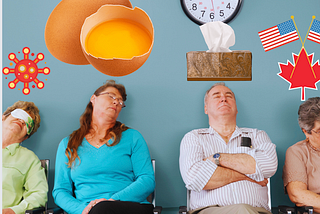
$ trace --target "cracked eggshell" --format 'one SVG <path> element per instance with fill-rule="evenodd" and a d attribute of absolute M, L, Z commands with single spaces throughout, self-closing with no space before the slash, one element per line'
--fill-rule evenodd
<path fill-rule="evenodd" d="M 45 28 L 45 42 L 48 49 L 53 56 L 59 60 L 66 63 L 78 65 L 84 65 L 89 63 L 83 53 L 81 48 L 80 39 L 80 34 L 82 25 L 86 18 L 96 12 L 101 6 L 106 4 L 117 5 L 122 5 L 127 7 L 132 8 L 132 3 L 128 0 L 62 0 L 54 9 L 50 15 L 47 21 Z"/>
<path fill-rule="evenodd" d="M 136 7 L 133 9 L 128 7 L 117 5 L 103 5 L 97 12 L 86 19 L 82 27 L 81 32 L 80 38 L 81 46 L 85 56 L 90 63 L 92 65 L 98 70 L 103 73 L 112 76 L 124 76 L 134 72 L 142 66 L 148 58 L 151 52 L 153 46 L 154 40 L 154 30 L 153 25 L 149 17 L 146 12 L 141 9 Z M 98 58 L 90 54 L 86 51 L 85 44 L 87 36 L 93 28 L 104 22 L 116 19 L 126 19 L 140 24 L 145 27 L 151 37 L 152 41 L 149 50 L 145 53 L 139 56 L 135 56 L 131 59 L 126 59 L 116 58 L 110 59 Z"/>

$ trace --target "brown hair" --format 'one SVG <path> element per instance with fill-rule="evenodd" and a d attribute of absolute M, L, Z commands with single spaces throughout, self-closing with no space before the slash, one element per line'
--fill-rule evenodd
<path fill-rule="evenodd" d="M 81 144 L 84 138 L 92 129 L 92 118 L 93 106 L 90 100 L 84 112 L 80 118 L 80 128 L 74 131 L 70 135 L 67 148 L 65 152 L 68 159 L 68 167 L 72 167 L 73 164 L 76 158 L 80 159 L 77 153 L 77 149 Z M 113 146 L 117 145 L 120 141 L 122 132 L 129 128 L 117 120 L 115 124 L 112 128 L 106 130 L 105 137 L 100 141 L 105 141 L 107 146 Z M 122 97 L 123 101 L 126 101 L 126 97 L 127 97 L 125 88 L 122 84 L 118 84 L 113 80 L 107 80 L 105 84 L 99 87 L 94 93 L 95 96 L 99 96 L 105 89 L 109 87 L 113 87 L 118 90 Z M 106 141 L 108 137 L 113 138 L 113 142 L 114 143 L 110 144 Z"/>
<path fill-rule="evenodd" d="M 30 138 L 37 130 L 40 126 L 41 119 L 39 114 L 39 110 L 37 106 L 32 102 L 22 101 L 16 101 L 12 106 L 8 107 L 4 113 L 2 114 L 5 116 L 5 120 L 10 114 L 10 113 L 16 109 L 21 109 L 25 111 L 31 116 L 34 121 L 34 127 L 32 131 L 28 137 Z"/>

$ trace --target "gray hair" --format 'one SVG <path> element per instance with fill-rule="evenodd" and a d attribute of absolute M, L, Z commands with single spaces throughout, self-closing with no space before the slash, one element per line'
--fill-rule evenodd
<path fill-rule="evenodd" d="M 306 130 L 307 133 L 311 134 L 311 130 L 314 128 L 314 124 L 317 120 L 318 121 L 320 122 L 320 97 L 312 97 L 314 98 L 310 98 L 302 104 L 300 106 L 298 112 L 298 116 L 299 114 L 298 120 L 300 128 Z"/>
<path fill-rule="evenodd" d="M 218 82 L 213 85 L 206 91 L 204 99 L 204 104 L 206 104 L 206 100 L 208 96 L 208 95 L 211 90 L 212 89 L 217 86 L 223 86 L 227 87 L 225 83 L 223 82 Z M 235 95 L 233 91 L 229 88 L 233 94 L 235 98 Z"/>

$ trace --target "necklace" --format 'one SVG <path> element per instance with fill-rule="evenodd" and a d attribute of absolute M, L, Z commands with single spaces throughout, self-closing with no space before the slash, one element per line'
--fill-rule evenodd
<path fill-rule="evenodd" d="M 97 148 L 100 148 L 103 144 L 100 145 L 98 142 L 96 145 Z"/>
<path fill-rule="evenodd" d="M 320 149 L 317 148 L 313 146 L 310 142 L 308 138 L 307 137 L 306 141 L 314 151 L 320 152 Z"/>

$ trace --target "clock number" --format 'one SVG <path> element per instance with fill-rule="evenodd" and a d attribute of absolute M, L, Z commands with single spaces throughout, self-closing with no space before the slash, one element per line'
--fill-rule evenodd
<path fill-rule="evenodd" d="M 223 10 L 220 10 L 220 17 L 224 16 L 224 14 Z"/>
<path fill-rule="evenodd" d="M 192 4 L 192 9 L 195 10 L 197 10 L 197 4 L 195 3 Z"/>
<path fill-rule="evenodd" d="M 214 19 L 214 13 L 212 13 L 214 12 L 210 13 L 210 19 Z"/>
<path fill-rule="evenodd" d="M 202 18 L 203 16 L 204 18 L 205 10 L 201 10 L 202 14 Z"/>
<path fill-rule="evenodd" d="M 230 3 L 228 3 L 228 6 L 227 4 L 226 8 L 231 9 Z"/>

